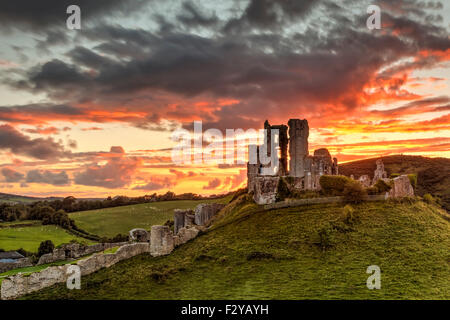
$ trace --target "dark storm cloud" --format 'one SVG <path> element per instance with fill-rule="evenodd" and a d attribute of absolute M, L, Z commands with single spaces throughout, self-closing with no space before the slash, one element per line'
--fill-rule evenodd
<path fill-rule="evenodd" d="M 70 184 L 70 181 L 68 176 L 66 172 L 64 171 L 59 172 L 61 173 L 54 173 L 50 171 L 31 170 L 27 173 L 26 182 L 29 183 L 35 183 L 48 184 L 56 186 L 65 186 Z"/>
<path fill-rule="evenodd" d="M 0 121 L 5 121 L 10 123 L 31 124 L 41 124 L 56 118 L 68 118 L 76 116 L 81 116 L 85 114 L 84 111 L 70 105 L 52 104 L 28 104 L 30 105 L 13 106 L 9 107 L 3 106 L 0 107 Z"/>
<path fill-rule="evenodd" d="M 13 154 L 22 155 L 44 160 L 45 159 L 56 159 L 62 157 L 66 157 L 70 156 L 70 152 L 66 150 L 62 144 L 50 138 L 45 139 L 41 138 L 33 139 L 24 135 L 11 126 L 9 125 L 0 125 L 0 149 L 11 151 Z"/>
<path fill-rule="evenodd" d="M 71 5 L 79 5 L 82 11 L 82 17 L 87 20 L 108 15 L 119 12 L 126 14 L 131 12 L 140 8 L 142 4 L 150 1 L 138 0 L 45 0 L 41 1 L 31 0 L 16 0 L 12 1 L 0 1 L 0 26 L 7 28 L 17 28 L 25 31 L 36 32 L 47 30 L 51 27 L 58 26 L 65 28 L 67 16 L 66 9 Z"/>
<path fill-rule="evenodd" d="M 200 9 L 197 7 L 190 1 L 183 2 L 183 12 L 176 17 L 180 22 L 189 27 L 210 27 L 215 25 L 219 23 L 219 20 L 215 13 L 209 16 L 202 13 Z"/>
<path fill-rule="evenodd" d="M 278 27 L 301 17 L 310 12 L 315 4 L 319 3 L 319 0 L 305 0 L 301 1 L 295 0 L 250 0 L 249 4 L 242 15 L 238 18 L 229 20 L 224 29 L 225 32 L 241 32 L 246 29 L 250 28 L 271 29 L 275 27 Z"/>
<path fill-rule="evenodd" d="M 3 168 L 1 171 L 3 175 L 5 178 L 6 182 L 12 183 L 16 182 L 20 182 L 24 177 L 24 175 L 20 173 L 9 168 Z"/>
<path fill-rule="evenodd" d="M 161 92 L 168 93 L 166 105 L 170 103 L 170 95 L 189 99 L 199 97 L 227 98 L 242 101 L 237 105 L 190 110 L 185 115 L 207 119 L 206 126 L 247 128 L 282 110 L 285 117 L 295 113 L 320 113 L 326 108 L 335 108 L 343 112 L 352 111 L 370 99 L 364 91 L 366 85 L 378 86 L 377 90 L 392 97 L 409 94 L 400 90 L 402 83 L 389 87 L 389 92 L 383 92 L 387 80 L 398 72 L 435 66 L 440 62 L 437 56 L 419 56 L 419 52 L 444 51 L 450 48 L 447 30 L 439 25 L 425 23 L 408 15 L 395 16 L 395 10 L 406 10 L 403 6 L 383 13 L 386 24 L 384 32 L 370 31 L 366 28 L 366 8 L 360 13 L 350 12 L 329 1 L 277 1 L 255 0 L 250 2 L 241 15 L 225 24 L 233 33 L 217 32 L 212 36 L 201 36 L 184 31 L 175 23 L 201 26 L 206 30 L 215 30 L 216 26 L 207 22 L 213 15 L 205 15 L 189 2 L 185 3 L 172 28 L 165 32 L 142 30 L 102 24 L 83 32 L 83 36 L 99 44 L 92 49 L 79 46 L 66 53 L 72 61 L 52 60 L 34 67 L 22 81 L 10 82 L 17 88 L 46 93 L 52 98 L 70 100 L 74 102 L 90 102 L 127 101 Z M 281 29 L 270 30 L 268 26 L 300 19 L 315 11 L 323 3 L 330 18 L 322 31 L 309 26 L 303 33 L 293 31 L 289 35 Z M 161 104 L 154 103 L 152 95 L 145 110 L 150 115 L 133 124 L 143 128 L 149 128 L 161 119 L 180 119 L 181 113 L 173 109 L 161 110 Z M 428 9 L 413 1 L 408 1 L 408 12 L 415 12 L 416 16 Z M 417 57 L 414 62 L 406 61 L 377 74 L 380 69 L 409 57 Z M 255 33 L 243 28 L 232 27 L 233 23 L 250 25 L 261 32 Z M 400 32 L 399 36 L 391 32 Z"/>

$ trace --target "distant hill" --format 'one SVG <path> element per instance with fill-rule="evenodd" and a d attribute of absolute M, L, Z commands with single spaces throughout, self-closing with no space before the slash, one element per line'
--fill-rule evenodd
<path fill-rule="evenodd" d="M 438 196 L 442 199 L 444 208 L 450 212 L 450 158 L 431 158 L 419 156 L 396 155 L 377 158 L 362 160 L 343 164 L 339 166 L 339 172 L 344 175 L 349 176 L 353 174 L 356 180 L 360 176 L 366 174 L 373 178 L 374 171 L 376 167 L 376 159 L 382 159 L 386 170 L 389 175 L 393 173 L 416 173 L 418 176 L 417 194 L 421 196 L 427 193 Z"/>
<path fill-rule="evenodd" d="M 25 204 L 34 202 L 39 201 L 47 201 L 62 200 L 65 198 L 63 197 L 34 197 L 18 195 L 14 194 L 0 193 L 0 203 L 4 203 L 5 202 L 13 204 L 19 203 L 23 203 Z M 101 200 L 104 198 L 77 198 L 77 200 Z"/>
<path fill-rule="evenodd" d="M 50 201 L 52 200 L 63 199 L 62 197 L 51 197 L 45 198 L 33 197 L 17 195 L 14 194 L 0 193 L 0 203 L 2 202 L 15 203 L 31 203 L 31 202 L 47 200 Z"/>

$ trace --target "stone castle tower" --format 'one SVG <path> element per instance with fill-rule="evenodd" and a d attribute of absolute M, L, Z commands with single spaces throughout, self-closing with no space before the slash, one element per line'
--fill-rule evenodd
<path fill-rule="evenodd" d="M 277 150 L 278 154 L 279 167 L 271 175 L 263 174 L 265 168 L 271 165 L 264 166 L 258 161 L 253 164 L 248 163 L 247 168 L 248 188 L 248 192 L 254 192 L 255 201 L 260 204 L 274 203 L 279 179 L 286 176 L 291 176 L 291 184 L 289 188 L 301 190 L 316 190 L 320 189 L 320 185 L 319 180 L 322 175 L 338 175 L 338 164 L 336 158 L 332 158 L 328 150 L 323 148 L 314 151 L 313 155 L 309 155 L 309 146 L 308 142 L 309 134 L 309 127 L 307 119 L 290 119 L 287 125 L 270 125 L 267 120 L 264 124 L 264 129 L 266 129 L 266 134 L 264 138 L 264 148 L 270 158 L 272 150 L 272 130 L 277 129 L 279 133 L 278 137 L 279 149 Z M 249 146 L 249 151 L 256 151 L 259 155 L 260 146 Z M 289 148 L 289 168 L 288 165 L 288 146 Z"/>
<path fill-rule="evenodd" d="M 309 136 L 309 128 L 307 120 L 290 119 L 288 123 L 289 129 L 289 153 L 290 157 L 289 170 L 289 175 L 295 177 L 305 177 L 305 162 L 306 158 L 309 154 L 308 140 Z"/>

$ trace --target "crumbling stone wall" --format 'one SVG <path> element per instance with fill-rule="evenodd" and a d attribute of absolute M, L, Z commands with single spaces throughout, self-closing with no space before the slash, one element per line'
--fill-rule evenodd
<path fill-rule="evenodd" d="M 70 265 L 65 265 L 46 268 L 46 269 L 27 276 L 20 274 L 9 277 L 3 280 L 1 288 L 1 296 L 2 300 L 10 300 L 42 289 L 58 283 L 66 282 L 68 277 L 67 270 Z M 150 246 L 147 242 L 123 245 L 115 254 L 97 254 L 82 260 L 78 261 L 77 265 L 79 266 L 82 275 L 86 275 L 97 271 L 103 268 L 111 266 L 118 262 L 143 253 L 148 253 L 150 250 Z"/>
<path fill-rule="evenodd" d="M 41 256 L 37 264 L 38 265 L 47 264 L 52 263 L 69 259 L 77 259 L 84 256 L 109 249 L 114 247 L 121 246 L 127 244 L 127 242 L 122 242 L 120 243 L 101 243 L 87 246 L 76 243 L 72 243 L 64 245 L 59 248 L 55 249 L 52 253 L 46 254 Z"/>
<path fill-rule="evenodd" d="M 385 170 L 383 161 L 380 159 L 379 158 L 376 162 L 376 165 L 377 167 L 374 173 L 374 177 L 372 183 L 372 185 L 376 184 L 380 179 L 382 180 L 387 179 L 387 173 Z"/>
<path fill-rule="evenodd" d="M 193 239 L 198 236 L 199 232 L 199 231 L 196 227 L 193 227 L 189 228 L 181 228 L 176 236 L 174 236 L 174 246 L 176 247 L 181 245 Z"/>
<path fill-rule="evenodd" d="M 271 203 L 275 202 L 276 198 L 277 191 L 278 185 L 280 178 L 279 176 L 260 176 L 255 178 L 255 190 L 253 199 L 254 199 L 256 203 L 262 205 Z"/>
<path fill-rule="evenodd" d="M 212 203 L 208 204 L 200 204 L 195 208 L 194 213 L 195 217 L 194 221 L 195 225 L 202 226 L 206 225 L 208 221 L 220 211 L 226 205 L 222 204 L 215 203 Z M 175 234 L 177 233 L 176 231 Z"/>
<path fill-rule="evenodd" d="M 137 228 L 130 230 L 129 235 L 131 241 L 140 242 L 146 242 L 150 241 L 150 234 L 144 229 L 140 228 Z"/>
<path fill-rule="evenodd" d="M 156 225 L 158 226 L 152 226 L 151 231 L 151 239 L 150 252 L 152 256 L 158 256 L 170 254 L 174 248 L 174 237 L 172 232 L 168 226 L 162 226 Z"/>
<path fill-rule="evenodd" d="M 414 197 L 414 189 L 411 184 L 408 176 L 406 175 L 402 175 L 393 179 L 393 184 L 392 188 L 389 192 L 389 197 L 392 198 L 413 197 Z"/>

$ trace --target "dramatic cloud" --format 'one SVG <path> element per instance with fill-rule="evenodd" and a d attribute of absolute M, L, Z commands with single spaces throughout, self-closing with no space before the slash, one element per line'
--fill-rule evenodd
<path fill-rule="evenodd" d="M 187 173 L 174 169 L 170 169 L 170 173 L 176 174 L 175 175 L 177 180 L 179 180 L 187 178 L 195 177 L 197 174 L 192 171 L 187 172 Z"/>
<path fill-rule="evenodd" d="M 167 177 L 163 178 L 156 178 L 154 177 L 149 180 L 151 181 L 146 184 L 141 186 L 137 186 L 133 188 L 133 190 L 154 191 L 160 190 L 166 188 L 170 188 L 174 186 L 176 184 Z"/>
<path fill-rule="evenodd" d="M 11 126 L 9 125 L 0 125 L 0 149 L 8 150 L 15 154 L 27 156 L 39 159 L 56 159 L 62 157 L 66 157 L 70 156 L 70 152 L 66 150 L 62 144 L 50 138 L 46 139 L 40 138 L 32 139 L 29 137 L 24 135 Z"/>
<path fill-rule="evenodd" d="M 50 27 L 57 26 L 64 28 L 66 27 L 66 20 L 68 16 L 66 11 L 69 6 L 76 4 L 82 8 L 83 19 L 88 20 L 105 16 L 114 13 L 119 13 L 126 14 L 139 8 L 144 1 L 140 0 L 97 0 L 93 1 L 89 0 L 47 0 L 43 1 L 27 0 L 17 0 L 13 1 L 0 1 L 0 25 L 9 28 L 16 28 L 33 32 L 46 30 Z"/>
<path fill-rule="evenodd" d="M 221 180 L 219 178 L 215 178 L 211 180 L 210 180 L 207 185 L 202 188 L 205 190 L 213 190 L 218 188 L 221 184 Z"/>
<path fill-rule="evenodd" d="M 54 173 L 50 171 L 49 171 L 32 170 L 27 173 L 26 180 L 27 183 L 37 183 L 48 184 L 56 186 L 62 186 L 69 185 L 70 183 L 69 177 L 65 171 L 61 171 L 60 173 Z"/>
<path fill-rule="evenodd" d="M 18 0 L 13 3 L 0 2 L 0 28 L 10 34 L 5 35 L 5 57 L 0 57 L 0 90 L 6 87 L 11 89 L 0 109 L 0 148 L 4 160 L 3 167 L 12 167 L 18 155 L 37 159 L 20 164 L 29 169 L 39 165 L 53 166 L 51 172 L 66 170 L 72 175 L 76 184 L 110 189 L 133 188 L 135 192 L 167 189 L 201 192 L 239 188 L 245 184 L 245 166 L 214 164 L 205 171 L 194 166 L 172 167 L 169 145 L 147 146 L 141 137 L 120 143 L 136 157 L 130 157 L 122 147 L 112 147 L 110 152 L 100 152 L 104 146 L 100 140 L 114 127 L 126 134 L 140 129 L 156 131 L 166 140 L 167 132 L 179 127 L 191 130 L 193 120 L 203 120 L 203 129 L 261 128 L 265 118 L 274 124 L 286 123 L 289 118 L 307 118 L 311 128 L 310 147 L 325 146 L 342 161 L 396 152 L 448 154 L 448 133 L 450 129 L 450 101 L 447 93 L 450 57 L 450 40 L 447 22 L 448 6 L 439 1 L 337 0 L 298 0 L 198 1 L 116 0 L 80 1 L 52 0 L 42 2 Z M 71 3 L 82 6 L 82 31 L 67 32 L 65 8 Z M 382 7 L 382 30 L 367 30 L 367 8 L 371 3 Z M 78 146 L 80 153 L 70 153 L 60 140 L 52 140 L 48 135 L 65 141 L 68 148 Z M 10 179 L 19 181 L 19 175 L 8 172 Z M 49 177 L 34 180 L 51 181 Z M 143 149 L 161 148 L 157 151 Z"/>
<path fill-rule="evenodd" d="M 75 183 L 81 185 L 102 187 L 111 189 L 124 187 L 129 185 L 132 181 L 133 176 L 136 171 L 141 165 L 141 159 L 134 157 L 129 157 L 125 156 L 124 151 L 122 147 L 112 147 L 110 153 L 116 156 L 110 158 L 105 165 L 100 165 L 96 163 L 88 165 L 84 171 L 74 173 L 74 179 Z"/>
<path fill-rule="evenodd" d="M 21 181 L 24 177 L 24 175 L 20 173 L 9 168 L 3 168 L 1 171 L 3 175 L 5 178 L 6 182 L 12 183 Z"/>

